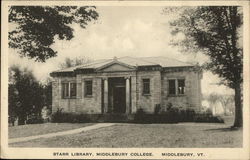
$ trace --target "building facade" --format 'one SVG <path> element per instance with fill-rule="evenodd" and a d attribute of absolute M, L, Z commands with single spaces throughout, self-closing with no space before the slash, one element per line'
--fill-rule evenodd
<path fill-rule="evenodd" d="M 190 108 L 199 111 L 201 106 L 201 85 L 202 71 L 197 67 L 195 65 L 164 57 L 152 57 L 136 58 L 128 57 L 116 58 L 113 59 L 99 60 L 83 65 L 52 72 L 51 75 L 54 79 L 52 86 L 52 112 L 56 112 L 58 108 L 63 108 L 63 112 L 91 114 L 104 114 L 108 113 L 127 114 L 133 114 L 140 108 L 149 113 L 153 113 L 156 105 L 160 105 L 162 110 L 166 110 L 170 103 L 174 107 L 185 109 Z"/>

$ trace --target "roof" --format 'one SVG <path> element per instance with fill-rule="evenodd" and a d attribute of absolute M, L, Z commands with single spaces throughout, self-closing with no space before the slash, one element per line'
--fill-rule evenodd
<path fill-rule="evenodd" d="M 80 65 L 73 67 L 68 68 L 56 71 L 53 73 L 58 72 L 72 72 L 77 69 L 97 69 L 112 63 L 116 63 L 114 62 L 125 64 L 129 66 L 137 67 L 140 66 L 160 66 L 165 68 L 168 67 L 187 67 L 194 66 L 194 64 L 189 63 L 180 61 L 175 59 L 165 57 L 161 56 L 163 57 L 123 57 L 119 58 L 107 59 L 96 60 L 86 64 Z"/>

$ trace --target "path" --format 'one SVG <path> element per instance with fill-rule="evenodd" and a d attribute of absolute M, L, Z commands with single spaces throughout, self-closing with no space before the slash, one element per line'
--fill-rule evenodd
<path fill-rule="evenodd" d="M 58 136 L 68 135 L 71 134 L 75 134 L 91 130 L 100 128 L 107 127 L 114 125 L 114 123 L 100 123 L 90 126 L 88 126 L 76 129 L 65 131 L 52 133 L 40 135 L 25 137 L 15 138 L 9 139 L 9 144 L 14 143 L 26 141 L 42 138 L 48 138 Z"/>
<path fill-rule="evenodd" d="M 193 127 L 199 126 L 203 126 L 201 127 L 208 126 L 214 127 L 217 126 L 215 127 L 222 126 L 227 126 L 227 124 L 223 123 L 204 123 L 200 122 L 202 123 L 187 122 L 180 122 L 182 123 L 177 123 L 176 125 L 191 126 L 195 126 Z"/>

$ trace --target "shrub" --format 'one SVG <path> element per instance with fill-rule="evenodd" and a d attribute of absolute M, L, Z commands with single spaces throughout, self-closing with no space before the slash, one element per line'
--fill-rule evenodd
<path fill-rule="evenodd" d="M 31 115 L 31 117 L 30 115 L 26 121 L 26 124 L 36 124 L 43 123 L 43 119 L 39 116 L 37 115 Z"/>
<path fill-rule="evenodd" d="M 127 115 L 118 115 L 112 114 L 108 115 L 98 114 L 82 114 L 64 113 L 63 114 L 62 109 L 58 109 L 52 116 L 52 122 L 61 123 L 79 123 L 100 122 L 125 122 L 140 123 L 144 124 L 155 123 L 168 123 L 189 122 L 195 122 L 216 123 L 224 123 L 224 120 L 220 117 L 216 117 L 211 114 L 212 113 L 207 112 L 201 113 L 197 113 L 192 109 L 181 110 L 177 108 L 170 106 L 167 109 L 167 111 L 160 111 L 161 107 L 160 105 L 156 105 L 154 112 L 154 114 L 150 114 L 145 112 L 142 108 L 139 108 L 135 114 L 133 115 L 132 119 Z M 30 121 L 26 123 L 37 123 L 41 121 L 34 121 Z"/>
<path fill-rule="evenodd" d="M 52 122 L 61 123 L 86 123 L 91 122 L 91 118 L 85 114 L 79 114 L 67 113 L 63 113 L 62 110 L 63 110 L 62 108 L 60 109 L 58 108 L 56 112 L 52 115 Z"/>
<path fill-rule="evenodd" d="M 224 123 L 224 121 L 221 117 L 217 116 L 214 116 L 210 114 L 204 113 L 199 113 L 201 114 L 196 114 L 194 118 L 194 122 L 198 122 L 211 123 Z"/>
<path fill-rule="evenodd" d="M 167 110 L 171 109 L 173 106 L 171 102 L 170 101 L 167 105 Z"/>
<path fill-rule="evenodd" d="M 213 114 L 211 108 L 207 108 L 205 112 L 206 114 L 212 116 Z"/>
<path fill-rule="evenodd" d="M 195 114 L 196 114 L 194 110 L 192 109 L 188 109 L 190 108 L 184 110 L 180 110 L 178 115 L 179 119 L 179 122 L 190 122 L 194 121 Z"/>
<path fill-rule="evenodd" d="M 161 108 L 160 104 L 156 104 L 154 110 L 154 114 L 159 114 L 161 110 Z"/>
<path fill-rule="evenodd" d="M 139 108 L 135 114 L 134 119 L 134 121 L 132 122 L 139 123 L 144 123 L 144 124 L 148 123 L 152 123 L 152 114 L 148 114 L 141 108 Z"/>
<path fill-rule="evenodd" d="M 167 111 L 164 111 L 157 115 L 154 115 L 154 122 L 157 123 L 177 123 L 179 118 L 178 115 L 178 108 L 176 108 L 168 107 Z"/>
<path fill-rule="evenodd" d="M 62 111 L 63 109 L 63 108 L 57 108 L 57 111 L 56 112 L 52 114 L 51 121 L 53 122 L 57 122 L 61 121 L 61 119 L 63 115 Z"/>

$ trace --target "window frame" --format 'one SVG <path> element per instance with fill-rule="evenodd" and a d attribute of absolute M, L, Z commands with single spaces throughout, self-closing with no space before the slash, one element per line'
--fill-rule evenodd
<path fill-rule="evenodd" d="M 176 79 L 168 79 L 168 94 L 171 95 L 176 95 L 176 87 L 177 89 L 176 83 Z M 174 81 L 174 93 L 170 93 L 170 81 Z"/>
<path fill-rule="evenodd" d="M 71 82 L 66 81 L 68 82 L 63 82 L 61 83 L 62 89 L 61 88 L 62 92 L 61 90 L 62 95 L 62 99 L 76 99 L 77 93 L 77 83 L 75 81 Z M 75 94 L 74 96 L 70 95 L 72 94 L 72 89 L 71 87 L 73 83 L 75 86 Z M 63 87 L 66 86 L 68 87 Z M 66 92 L 64 91 L 67 90 Z"/>
<path fill-rule="evenodd" d="M 184 78 L 169 78 L 167 82 L 168 82 L 168 96 L 185 96 L 186 94 L 186 88 L 185 90 L 186 86 L 186 79 Z M 170 83 L 169 82 L 170 80 L 174 80 L 175 84 L 175 94 L 170 94 Z M 183 93 L 180 93 L 179 90 L 179 80 L 183 80 L 184 82 Z"/>
<path fill-rule="evenodd" d="M 150 84 L 151 83 L 150 80 L 151 82 L 150 78 L 142 78 L 142 94 L 145 95 L 151 95 L 151 90 L 150 87 L 151 89 Z M 148 80 L 148 82 L 146 82 L 147 85 L 148 83 L 148 92 L 144 92 L 147 91 L 145 89 L 145 82 L 143 81 Z"/>
<path fill-rule="evenodd" d="M 84 96 L 87 97 L 92 97 L 93 95 L 93 80 L 91 79 L 88 79 L 84 80 Z M 88 88 L 87 86 L 90 85 L 91 87 L 91 94 L 90 94 L 87 92 Z M 90 84 L 87 84 L 87 82 L 91 82 L 91 86 Z"/>
<path fill-rule="evenodd" d="M 177 80 L 178 89 L 177 87 L 178 95 L 185 95 L 185 79 L 177 79 Z M 182 90 L 183 88 L 183 93 L 180 93 L 180 92 L 179 88 L 180 90 L 179 86 L 180 88 L 179 81 L 183 81 L 183 86 Z"/>
<path fill-rule="evenodd" d="M 77 94 L 77 83 L 75 82 L 71 82 L 69 83 L 70 91 L 69 89 L 70 94 L 70 98 L 73 98 L 71 99 L 76 98 Z M 71 88 L 72 90 L 71 86 L 72 84 L 72 86 L 75 85 L 74 91 L 75 89 L 75 95 L 72 95 L 72 93 Z"/>

